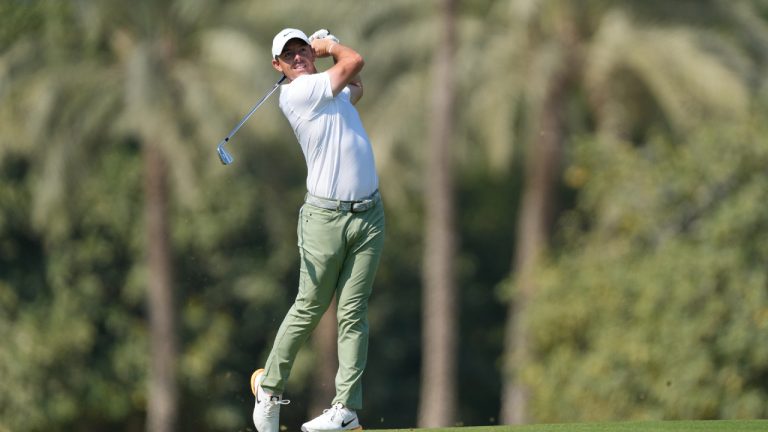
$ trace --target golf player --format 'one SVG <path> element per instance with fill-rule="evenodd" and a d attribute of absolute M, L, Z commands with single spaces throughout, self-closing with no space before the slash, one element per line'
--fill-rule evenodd
<path fill-rule="evenodd" d="M 337 38 L 322 29 L 308 38 L 301 30 L 286 28 L 273 38 L 272 67 L 287 77 L 281 88 L 279 105 L 292 128 L 304 154 L 307 166 L 307 195 L 299 214 L 297 231 L 300 260 L 300 277 L 297 297 L 281 324 L 264 368 L 256 370 L 251 377 L 251 388 L 256 400 L 253 415 L 254 424 L 259 432 L 279 432 L 279 407 L 290 402 L 282 397 L 297 352 L 313 331 L 335 296 L 337 304 L 339 366 L 335 380 L 336 395 L 329 408 L 316 418 L 301 425 L 304 432 L 362 429 L 355 411 L 362 408 L 362 375 L 366 365 L 369 333 L 367 317 L 368 302 L 384 243 L 385 221 L 371 144 L 354 105 L 362 96 L 363 88 L 358 74 L 363 67 L 363 59 L 356 51 L 339 43 Z M 321 73 L 316 69 L 315 59 L 333 57 L 334 65 Z"/>

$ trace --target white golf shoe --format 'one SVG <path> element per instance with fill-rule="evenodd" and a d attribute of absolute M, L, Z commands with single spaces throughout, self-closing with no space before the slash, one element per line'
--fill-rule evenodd
<path fill-rule="evenodd" d="M 330 408 L 326 410 L 318 417 L 310 421 L 303 424 L 301 428 L 303 432 L 321 432 L 334 431 L 357 430 L 362 430 L 358 417 L 356 412 L 345 407 L 341 403 L 337 403 Z"/>
<path fill-rule="evenodd" d="M 264 369 L 258 369 L 252 374 L 250 382 L 252 391 L 255 397 L 255 404 L 253 414 L 253 418 L 254 424 L 258 432 L 279 432 L 280 428 L 279 423 L 279 419 L 280 405 L 290 404 L 290 400 L 283 400 L 281 395 L 270 395 L 262 389 L 261 384 L 264 374 Z"/>

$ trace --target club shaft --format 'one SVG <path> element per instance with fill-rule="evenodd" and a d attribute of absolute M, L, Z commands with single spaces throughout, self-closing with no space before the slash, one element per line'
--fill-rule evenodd
<path fill-rule="evenodd" d="M 255 105 L 240 121 L 229 133 L 222 142 L 228 142 L 238 131 L 242 126 L 262 104 L 276 91 L 279 86 L 286 78 L 286 76 L 282 76 L 274 85 L 267 94 L 264 95 Z"/>

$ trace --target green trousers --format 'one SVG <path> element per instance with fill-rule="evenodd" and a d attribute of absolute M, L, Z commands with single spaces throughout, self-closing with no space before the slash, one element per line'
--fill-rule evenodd
<path fill-rule="evenodd" d="M 362 409 L 362 376 L 367 360 L 369 326 L 367 316 L 368 302 L 384 243 L 385 223 L 383 205 L 380 200 L 375 206 L 363 212 L 348 212 L 324 209 L 305 203 L 301 209 L 297 231 L 301 265 L 298 293 L 294 303 L 286 315 L 277 333 L 273 347 L 266 363 L 262 387 L 277 394 L 282 394 L 298 351 L 313 331 L 335 296 L 337 301 L 338 343 L 339 368 L 335 379 L 336 395 L 331 404 L 340 403 L 353 410 Z"/>

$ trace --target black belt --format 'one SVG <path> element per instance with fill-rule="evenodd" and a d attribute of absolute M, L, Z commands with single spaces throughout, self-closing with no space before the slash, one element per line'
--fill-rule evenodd
<path fill-rule="evenodd" d="M 326 198 L 318 197 L 307 193 L 305 200 L 306 203 L 324 209 L 355 213 L 360 212 L 364 212 L 370 209 L 380 202 L 381 198 L 379 191 L 378 190 L 369 196 L 360 200 L 350 201 L 335 200 Z"/>

